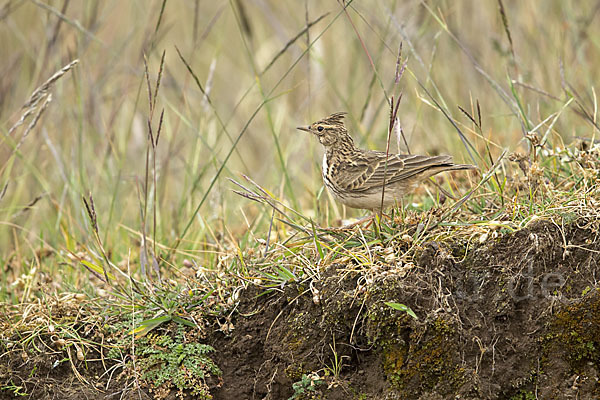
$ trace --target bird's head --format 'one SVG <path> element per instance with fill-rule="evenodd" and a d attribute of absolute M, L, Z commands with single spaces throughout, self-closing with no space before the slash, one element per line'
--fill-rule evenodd
<path fill-rule="evenodd" d="M 337 145 L 353 145 L 352 139 L 349 135 L 344 125 L 343 119 L 346 114 L 345 112 L 338 112 L 331 115 L 309 125 L 305 127 L 297 127 L 297 129 L 312 133 L 319 139 L 320 143 L 326 147 L 333 147 Z"/>

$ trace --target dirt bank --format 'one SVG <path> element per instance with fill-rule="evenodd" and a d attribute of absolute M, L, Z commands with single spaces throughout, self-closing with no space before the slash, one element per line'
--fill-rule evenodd
<path fill-rule="evenodd" d="M 239 304 L 228 320 L 231 329 L 223 329 L 224 317 L 212 318 L 213 324 L 201 335 L 182 336 L 184 342 L 199 340 L 215 349 L 209 356 L 223 372 L 221 378 L 206 380 L 214 400 L 245 399 L 556 399 L 600 399 L 600 290 L 596 281 L 600 256 L 598 221 L 580 220 L 563 227 L 549 221 L 532 222 L 527 228 L 483 241 L 473 248 L 463 242 L 429 242 L 418 252 L 415 263 L 401 263 L 388 253 L 389 263 L 358 270 L 354 261 L 329 265 L 319 272 L 319 278 L 292 283 L 267 293 L 253 285 L 239 295 Z M 37 399 L 121 398 L 125 388 L 135 384 L 134 374 L 90 351 L 81 361 L 72 346 L 69 351 L 44 347 L 41 341 L 38 354 L 9 351 L 4 354 L 0 371 L 3 385 L 22 388 L 0 391 L 2 398 L 13 398 L 13 393 L 23 393 Z M 142 390 L 126 390 L 125 398 L 175 398 L 176 391 L 149 391 L 149 385 L 142 385 Z M 100 326 L 86 327 L 80 333 L 86 339 L 107 343 L 107 333 Z M 384 303 L 401 303 L 411 308 L 417 319 Z M 174 332 L 177 324 L 172 322 L 160 328 L 164 332 Z M 72 308 L 61 312 L 79 317 L 83 311 Z M 190 398 L 202 398 L 182 390 Z"/>

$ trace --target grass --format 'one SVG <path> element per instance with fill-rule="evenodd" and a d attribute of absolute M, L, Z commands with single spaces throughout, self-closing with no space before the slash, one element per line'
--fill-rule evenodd
<path fill-rule="evenodd" d="M 594 82 L 598 82 L 598 28 L 591 5 L 566 5 L 561 2 L 498 4 L 387 1 L 382 3 L 341 2 L 165 2 L 93 3 L 7 2 L 0 11 L 0 38 L 4 51 L 0 88 L 0 242 L 2 323 L 11 324 L 22 348 L 36 348 L 46 343 L 71 364 L 104 345 L 85 336 L 97 325 L 115 325 L 131 314 L 131 331 L 141 337 L 169 323 L 198 326 L 201 318 L 233 312 L 241 289 L 255 284 L 266 291 L 280 291 L 290 282 L 306 283 L 315 303 L 320 297 L 311 285 L 325 266 L 350 260 L 367 283 L 374 267 L 392 263 L 410 270 L 423 244 L 433 240 L 464 240 L 468 249 L 544 217 L 560 226 L 578 218 L 598 219 L 598 108 Z M 363 214 L 335 203 L 321 185 L 319 145 L 294 129 L 335 111 L 347 111 L 350 131 L 361 146 L 413 153 L 451 153 L 457 162 L 477 163 L 479 174 L 448 174 L 423 187 L 372 228 L 359 227 L 350 231 L 326 229 Z M 54 320 L 56 312 L 49 300 L 76 313 L 82 302 L 113 311 L 103 322 L 86 315 L 83 327 L 70 320 Z M 387 118 L 393 95 L 399 101 L 397 129 Z M 36 314 L 20 316 L 18 311 L 29 305 Z"/>

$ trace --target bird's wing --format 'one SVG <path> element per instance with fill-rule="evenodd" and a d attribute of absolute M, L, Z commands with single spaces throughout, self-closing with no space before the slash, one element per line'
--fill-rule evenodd
<path fill-rule="evenodd" d="M 336 183 L 340 188 L 348 190 L 363 190 L 367 182 L 371 177 L 375 171 L 376 165 L 370 162 L 368 158 L 363 155 L 356 155 L 350 160 L 340 161 L 336 168 L 344 172 L 335 175 L 337 175 Z"/>
<path fill-rule="evenodd" d="M 363 153 L 360 157 L 354 157 L 353 161 L 339 166 L 346 171 L 338 185 L 346 189 L 357 191 L 368 191 L 382 187 L 385 179 L 386 185 L 393 184 L 406 180 L 431 168 L 447 166 L 452 165 L 450 156 L 434 156 L 434 157 L 415 155 L 389 154 L 386 167 L 386 153 L 375 151 L 368 151 Z"/>

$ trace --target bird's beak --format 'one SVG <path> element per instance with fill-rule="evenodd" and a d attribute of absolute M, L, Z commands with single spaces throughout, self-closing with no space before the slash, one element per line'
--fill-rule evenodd
<path fill-rule="evenodd" d="M 307 127 L 297 127 L 298 130 L 306 131 L 307 132 L 311 132 L 309 128 Z"/>

